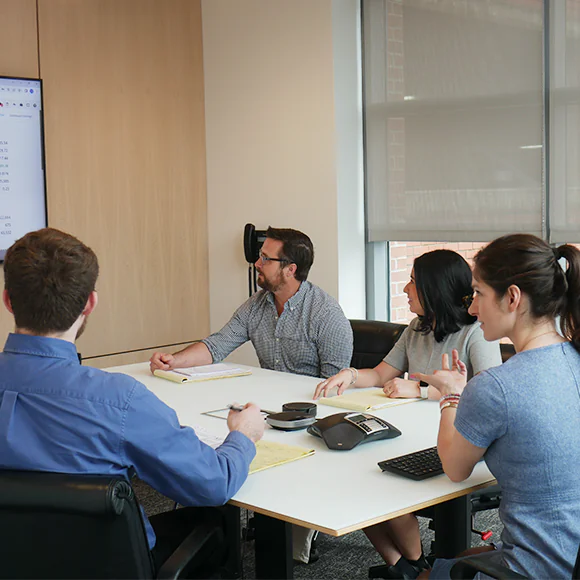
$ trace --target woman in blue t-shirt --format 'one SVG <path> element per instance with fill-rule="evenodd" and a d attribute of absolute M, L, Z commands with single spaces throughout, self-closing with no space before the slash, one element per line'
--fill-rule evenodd
<path fill-rule="evenodd" d="M 451 369 L 444 355 L 443 370 L 419 377 L 433 385 L 442 393 L 438 450 L 446 473 L 454 481 L 466 480 L 482 456 L 502 489 L 500 517 L 504 525 L 501 545 L 495 550 L 491 548 L 483 555 L 531 578 L 570 578 L 580 541 L 580 268 L 580 251 L 569 244 L 554 248 L 535 236 L 515 233 L 493 241 L 475 256 L 473 280 L 474 298 L 469 312 L 478 318 L 487 341 L 508 337 L 514 344 L 517 354 L 504 364 L 481 373 L 466 383 L 465 367 L 454 350 Z M 454 560 L 436 560 L 429 578 L 448 578 Z M 560 334 L 556 327 L 557 316 L 560 320 Z"/>

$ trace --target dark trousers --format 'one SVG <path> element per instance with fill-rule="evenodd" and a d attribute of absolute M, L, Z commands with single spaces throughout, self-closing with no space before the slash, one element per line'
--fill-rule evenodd
<path fill-rule="evenodd" d="M 155 547 L 151 551 L 156 571 L 158 570 L 196 526 L 204 522 L 221 527 L 225 534 L 225 519 L 222 508 L 208 507 L 186 507 L 166 512 L 153 516 L 149 519 L 157 538 Z M 224 562 L 227 550 L 226 541 L 220 542 L 214 538 L 202 548 L 201 552 L 195 559 L 198 565 L 188 566 L 181 577 L 186 578 L 204 578 L 219 577 L 218 572 L 220 567 Z"/>

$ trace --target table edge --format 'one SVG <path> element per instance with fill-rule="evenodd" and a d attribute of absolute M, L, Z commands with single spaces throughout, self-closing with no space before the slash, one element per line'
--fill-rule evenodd
<path fill-rule="evenodd" d="M 273 518 L 304 527 L 316 530 L 331 536 L 339 537 L 394 518 L 421 510 L 451 500 L 467 495 L 473 492 L 490 486 L 497 485 L 497 480 L 491 479 L 489 481 L 456 491 L 391 513 L 385 516 L 378 516 L 353 525 L 338 529 L 334 529 L 314 524 L 314 523 L 283 515 L 273 511 L 253 506 L 242 501 L 232 499 L 228 503 L 234 506 L 247 509 Z"/>

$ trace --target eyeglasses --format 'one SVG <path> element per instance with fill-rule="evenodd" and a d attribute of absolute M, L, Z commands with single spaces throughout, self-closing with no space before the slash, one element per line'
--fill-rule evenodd
<path fill-rule="evenodd" d="M 470 308 L 473 302 L 474 297 L 472 293 L 462 297 L 462 303 L 465 308 L 468 309 Z"/>
<path fill-rule="evenodd" d="M 261 252 L 259 252 L 259 259 L 263 262 L 261 263 L 265 264 L 270 261 L 275 262 L 287 263 L 291 261 L 285 258 L 274 258 L 266 256 Z"/>

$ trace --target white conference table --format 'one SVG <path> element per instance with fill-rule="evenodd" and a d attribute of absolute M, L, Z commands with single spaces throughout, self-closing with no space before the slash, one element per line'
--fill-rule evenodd
<path fill-rule="evenodd" d="M 265 553 L 269 554 L 270 564 L 256 564 L 261 577 L 291 577 L 292 564 L 288 541 L 289 527 L 283 523 L 295 523 L 336 537 L 377 523 L 430 506 L 444 507 L 436 521 L 436 540 L 439 544 L 438 555 L 450 557 L 469 545 L 471 536 L 466 496 L 477 489 L 493 484 L 495 480 L 483 462 L 476 466 L 472 475 L 465 482 L 453 483 L 444 474 L 419 482 L 382 472 L 377 465 L 379 461 L 436 445 L 439 420 L 438 402 L 422 400 L 372 412 L 398 428 L 403 434 L 398 438 L 363 444 L 349 451 L 333 451 L 328 449 L 322 440 L 303 431 L 286 432 L 266 427 L 265 439 L 316 449 L 314 455 L 251 475 L 229 504 L 249 509 L 266 517 L 257 521 Z M 251 401 L 270 411 L 281 411 L 283 402 L 310 401 L 319 379 L 236 365 L 242 368 L 251 368 L 253 375 L 179 385 L 150 375 L 148 362 L 105 369 L 110 372 L 122 372 L 136 378 L 176 411 L 182 425 L 199 426 L 220 437 L 228 433 L 226 420 L 203 415 L 202 412 L 226 407 L 230 403 Z M 318 404 L 318 418 L 346 410 Z M 445 530 L 445 538 L 437 538 L 437 525 Z M 281 549 L 285 554 L 285 562 L 276 564 Z M 277 535 L 283 545 L 275 546 Z"/>

